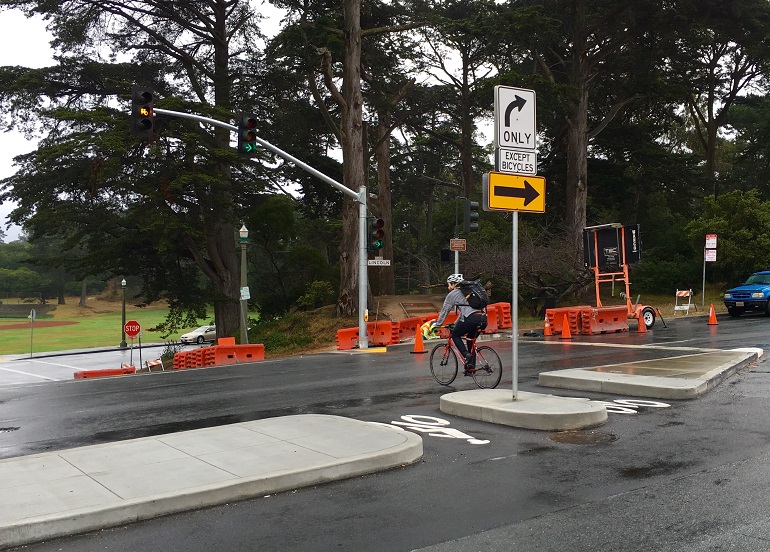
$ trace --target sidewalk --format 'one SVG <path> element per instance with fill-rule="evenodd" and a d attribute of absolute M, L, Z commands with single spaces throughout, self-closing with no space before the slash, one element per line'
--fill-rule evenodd
<path fill-rule="evenodd" d="M 310 414 L 280 417 L 8 459 L 0 461 L 0 480 L 3 484 L 0 506 L 0 549 L 152 518 L 164 515 L 328 482 L 393 468 L 418 461 L 423 454 L 422 439 L 417 434 L 384 426 L 336 416 Z"/>

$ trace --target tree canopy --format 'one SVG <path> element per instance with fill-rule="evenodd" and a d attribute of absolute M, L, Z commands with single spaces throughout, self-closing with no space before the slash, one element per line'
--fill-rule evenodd
<path fill-rule="evenodd" d="M 250 160 L 236 155 L 230 130 L 158 114 L 153 139 L 140 143 L 129 135 L 129 92 L 135 83 L 157 92 L 156 107 L 232 122 L 241 110 L 259 114 L 258 135 L 353 189 L 368 188 L 372 214 L 387 221 L 384 255 L 393 261 L 390 269 L 370 269 L 372 293 L 427 291 L 454 268 L 440 256 L 452 237 L 467 237 L 469 249 L 461 255 L 461 271 L 493 279 L 501 294 L 510 289 L 510 224 L 506 213 L 482 212 L 479 232 L 464 236 L 461 221 L 463 199 L 481 200 L 482 174 L 494 167 L 490 137 L 494 85 L 534 89 L 538 98 L 538 173 L 548 178 L 546 214 L 522 218 L 523 293 L 529 298 L 571 293 L 583 286 L 581 236 L 584 226 L 612 222 L 641 225 L 645 243 L 638 281 L 655 291 L 672 283 L 664 277 L 697 278 L 703 232 L 720 233 L 720 262 L 712 277 L 731 281 L 767 262 L 763 256 L 739 252 L 746 217 L 752 217 L 754 238 L 767 230 L 762 208 L 768 195 L 766 142 L 769 6 L 764 0 L 690 2 L 553 0 L 475 0 L 372 2 L 275 1 L 286 14 L 277 33 L 268 40 L 261 31 L 259 7 L 248 0 L 143 1 L 111 0 L 3 0 L 0 7 L 45 17 L 57 56 L 54 66 L 39 69 L 0 67 L 0 101 L 3 128 L 46 129 L 36 151 L 17 158 L 17 173 L 1 182 L 0 199 L 17 204 L 10 220 L 23 226 L 30 244 L 53 266 L 75 279 L 131 276 L 139 279 L 144 300 L 167 299 L 173 307 L 172 326 L 213 303 L 220 335 L 235 335 L 238 324 L 239 268 L 237 229 L 245 223 L 250 229 L 249 270 L 253 308 L 267 317 L 314 303 L 333 288 L 340 315 L 357 311 L 358 219 L 354 201 L 267 151 Z"/>

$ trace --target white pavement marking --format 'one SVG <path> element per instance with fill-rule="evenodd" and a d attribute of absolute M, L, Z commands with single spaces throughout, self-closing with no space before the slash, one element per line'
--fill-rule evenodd
<path fill-rule="evenodd" d="M 79 367 L 61 363 L 53 362 L 48 362 L 40 360 L 33 359 L 29 359 L 30 363 L 31 362 L 53 366 L 66 368 L 71 369 L 79 370 L 80 368 Z"/>
<path fill-rule="evenodd" d="M 0 367 L 0 371 L 12 372 L 18 374 L 35 377 L 52 381 L 58 381 L 57 378 L 53 378 L 49 377 L 22 371 L 5 368 Z"/>

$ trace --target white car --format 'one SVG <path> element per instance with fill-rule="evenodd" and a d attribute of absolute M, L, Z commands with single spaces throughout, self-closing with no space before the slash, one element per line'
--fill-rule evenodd
<path fill-rule="evenodd" d="M 194 343 L 201 344 L 205 342 L 213 342 L 216 338 L 216 329 L 215 325 L 210 325 L 208 326 L 202 326 L 192 331 L 182 335 L 179 340 L 183 343 Z"/>

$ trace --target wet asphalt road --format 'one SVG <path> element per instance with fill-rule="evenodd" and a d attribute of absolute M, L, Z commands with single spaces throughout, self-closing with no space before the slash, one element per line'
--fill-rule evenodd
<path fill-rule="evenodd" d="M 430 376 L 426 355 L 413 355 L 405 345 L 382 354 L 321 354 L 240 366 L 99 380 L 53 382 L 0 388 L 0 457 L 7 457 L 265 417 L 310 412 L 341 415 L 368 421 L 417 425 L 448 423 L 449 427 L 485 444 L 471 444 L 467 438 L 423 436 L 425 452 L 422 463 L 393 471 L 30 546 L 24 550 L 281 550 L 446 550 L 697 550 L 726 535 L 743 550 L 770 550 L 765 511 L 770 485 L 770 469 L 764 461 L 770 454 L 770 380 L 764 359 L 729 379 L 700 399 L 642 406 L 631 398 L 556 390 L 556 394 L 619 402 L 606 425 L 593 430 L 566 434 L 522 430 L 444 415 L 438 408 L 438 398 L 444 392 L 474 387 L 467 379 L 448 389 L 438 386 Z M 538 372 L 683 354 L 671 347 L 730 348 L 748 346 L 770 348 L 770 318 L 745 316 L 739 319 L 720 318 L 719 326 L 707 326 L 705 317 L 680 318 L 645 334 L 613 334 L 548 343 L 523 337 L 519 347 L 519 388 L 526 391 L 551 392 L 536 385 Z M 507 368 L 501 387 L 510 388 L 511 345 L 507 338 L 493 343 Z"/>

